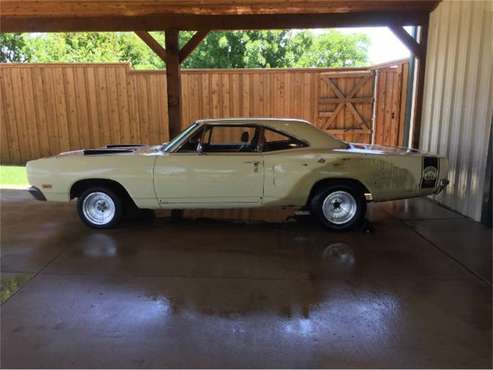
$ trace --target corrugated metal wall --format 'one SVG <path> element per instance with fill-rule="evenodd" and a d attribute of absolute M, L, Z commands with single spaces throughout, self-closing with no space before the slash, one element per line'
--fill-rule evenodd
<path fill-rule="evenodd" d="M 429 33 L 426 77 L 421 138 L 421 149 L 448 156 L 450 165 L 449 178 L 451 182 L 446 192 L 435 198 L 440 202 L 478 221 L 481 219 L 481 210 L 484 187 L 487 155 L 490 135 L 493 103 L 493 21 L 493 1 L 467 1 L 445 0 L 431 13 Z"/>

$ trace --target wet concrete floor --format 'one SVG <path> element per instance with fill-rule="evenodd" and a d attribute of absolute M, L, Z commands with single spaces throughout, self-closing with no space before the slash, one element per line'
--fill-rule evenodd
<path fill-rule="evenodd" d="M 108 231 L 92 231 L 79 222 L 73 204 L 36 203 L 26 192 L 1 190 L 1 270 L 3 279 L 25 277 L 22 287 L 1 305 L 1 367 L 6 368 L 105 368 L 191 367 L 262 368 L 369 367 L 492 368 L 492 339 L 491 230 L 445 209 L 426 199 L 370 205 L 368 217 L 374 228 L 373 232 L 334 233 L 323 230 L 308 217 L 289 218 L 290 211 L 214 211 L 186 212 L 183 220 L 171 221 L 164 212 L 154 220 L 127 223 L 125 227 Z"/>

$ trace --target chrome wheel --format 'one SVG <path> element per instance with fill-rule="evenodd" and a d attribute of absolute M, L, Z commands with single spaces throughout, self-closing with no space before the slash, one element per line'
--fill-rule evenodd
<path fill-rule="evenodd" d="M 116 210 L 115 203 L 111 197 L 105 193 L 101 192 L 94 192 L 89 194 L 84 198 L 82 206 L 82 211 L 85 218 L 90 222 L 96 225 L 105 225 L 111 222 L 115 216 Z"/>
<path fill-rule="evenodd" d="M 352 220 L 356 214 L 358 205 L 356 199 L 349 193 L 345 191 L 340 190 L 331 193 L 325 198 L 322 205 L 322 209 L 324 217 L 331 223 L 339 225 L 344 224 Z"/>

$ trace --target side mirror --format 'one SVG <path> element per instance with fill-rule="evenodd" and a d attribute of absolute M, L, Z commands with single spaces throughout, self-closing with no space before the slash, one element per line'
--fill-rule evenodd
<path fill-rule="evenodd" d="M 200 137 L 197 143 L 196 152 L 200 155 L 202 155 L 206 153 L 203 151 L 202 140 L 201 141 Z"/>

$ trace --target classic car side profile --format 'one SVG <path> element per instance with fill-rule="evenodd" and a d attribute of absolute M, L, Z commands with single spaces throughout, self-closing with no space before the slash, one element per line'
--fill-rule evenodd
<path fill-rule="evenodd" d="M 76 198 L 78 213 L 86 224 L 95 228 L 110 228 L 115 226 L 130 209 L 143 209 L 238 208 L 243 207 L 296 207 L 309 210 L 326 228 L 338 230 L 348 229 L 360 223 L 364 217 L 368 200 L 377 202 L 422 196 L 440 192 L 447 184 L 448 160 L 444 158 L 412 150 L 348 143 L 335 138 L 305 121 L 292 119 L 239 118 L 200 120 L 193 123 L 169 143 L 155 146 L 137 145 L 109 145 L 103 148 L 72 151 L 28 162 L 27 169 L 31 192 L 36 199 L 66 202 Z"/>

